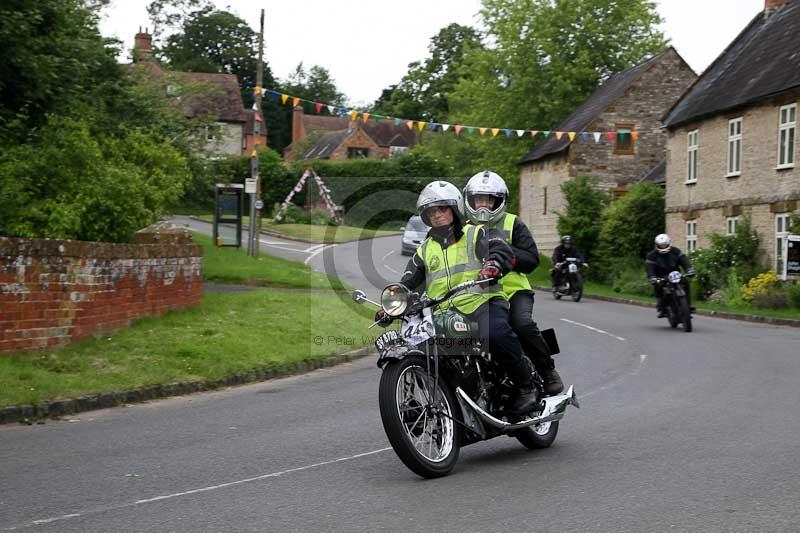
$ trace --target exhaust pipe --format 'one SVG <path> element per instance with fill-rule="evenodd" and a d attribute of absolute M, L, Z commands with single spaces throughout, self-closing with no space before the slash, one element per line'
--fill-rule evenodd
<path fill-rule="evenodd" d="M 574 387 L 571 385 L 565 393 L 553 396 L 546 397 L 542 400 L 544 404 L 542 411 L 540 415 L 532 418 L 528 418 L 519 422 L 511 423 L 501 420 L 493 416 L 478 406 L 459 386 L 455 392 L 476 412 L 483 421 L 491 426 L 504 432 L 508 432 L 529 427 L 533 425 L 560 420 L 564 415 L 568 405 L 573 405 L 579 409 L 579 403 L 574 391 Z"/>

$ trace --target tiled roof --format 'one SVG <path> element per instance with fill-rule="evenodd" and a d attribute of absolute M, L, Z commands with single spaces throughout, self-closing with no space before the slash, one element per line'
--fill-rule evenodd
<path fill-rule="evenodd" d="M 582 131 L 613 102 L 625 94 L 626 90 L 660 57 L 668 51 L 671 47 L 658 54 L 622 72 L 614 74 L 607 79 L 591 96 L 580 105 L 566 118 L 557 125 L 554 131 Z M 569 138 L 565 135 L 558 140 L 553 134 L 546 139 L 540 142 L 526 155 L 517 164 L 534 161 L 566 149 L 570 143 Z"/>
<path fill-rule="evenodd" d="M 666 183 L 666 159 L 664 159 L 637 180 L 637 183 L 648 182 L 657 185 L 664 186 Z"/>
<path fill-rule="evenodd" d="M 696 119 L 747 104 L 800 87 L 800 0 L 788 0 L 786 4 L 775 9 L 771 14 L 759 13 L 737 37 L 705 71 L 666 115 L 664 122 L 667 127 L 673 128 Z"/>
<path fill-rule="evenodd" d="M 416 134 L 403 123 L 399 125 L 395 125 L 393 120 L 381 120 L 377 122 L 369 120 L 365 123 L 359 123 L 362 129 L 380 146 L 410 146 L 416 143 Z M 345 130 L 354 125 L 349 117 L 309 115 L 303 114 L 303 126 L 307 135 L 315 131 L 338 131 Z"/>
<path fill-rule="evenodd" d="M 357 130 L 349 130 L 345 129 L 337 131 L 329 132 L 322 135 L 312 148 L 311 148 L 303 155 L 301 159 L 321 159 L 329 157 L 338 146 L 352 133 Z"/>
<path fill-rule="evenodd" d="M 203 94 L 199 95 L 191 95 L 184 98 L 182 102 L 181 108 L 185 115 L 189 117 L 201 116 L 207 114 L 214 115 L 218 120 L 228 122 L 245 122 L 246 118 L 237 77 L 232 74 L 181 72 L 173 72 L 178 76 L 198 86 Z"/>

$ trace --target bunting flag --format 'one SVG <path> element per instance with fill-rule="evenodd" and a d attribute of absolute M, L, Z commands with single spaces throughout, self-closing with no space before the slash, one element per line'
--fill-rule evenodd
<path fill-rule="evenodd" d="M 593 138 L 595 143 L 599 143 L 603 137 L 610 142 L 629 134 L 632 141 L 638 141 L 639 132 L 635 130 L 627 132 L 589 132 L 538 130 L 532 129 L 531 130 L 480 126 L 467 126 L 460 124 L 447 124 L 432 122 L 419 121 L 397 117 L 389 117 L 373 113 L 360 111 L 309 100 L 261 87 L 255 87 L 253 92 L 255 97 L 269 94 L 270 101 L 275 101 L 279 95 L 284 106 L 291 99 L 293 107 L 301 104 L 308 110 L 311 106 L 319 115 L 326 110 L 333 116 L 348 117 L 355 122 L 360 115 L 365 124 L 371 117 L 377 124 L 383 119 L 393 120 L 396 127 L 404 123 L 412 131 L 416 125 L 419 132 L 424 132 L 427 123 L 429 129 L 434 133 L 439 127 L 442 133 L 447 132 L 452 126 L 456 136 L 460 136 L 465 129 L 467 133 L 473 133 L 477 130 L 481 136 L 486 136 L 487 132 L 491 132 L 491 138 L 497 137 L 500 131 L 504 132 L 506 139 L 511 138 L 514 131 L 520 139 L 528 134 L 534 139 L 540 132 L 546 140 L 553 132 L 557 140 L 561 140 L 565 133 L 571 143 L 578 136 L 582 142 L 588 142 L 589 138 Z M 253 110 L 258 111 L 255 104 Z"/>

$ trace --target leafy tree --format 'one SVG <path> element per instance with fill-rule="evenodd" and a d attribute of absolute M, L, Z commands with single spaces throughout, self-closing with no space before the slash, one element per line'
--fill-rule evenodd
<path fill-rule="evenodd" d="M 656 235 L 665 232 L 665 195 L 663 189 L 650 183 L 641 183 L 632 187 L 628 193 L 615 201 L 604 211 L 599 236 L 595 263 L 599 268 L 600 273 L 610 277 L 614 272 L 616 265 L 626 261 L 630 264 L 630 260 L 642 261 L 653 246 L 653 240 Z"/>
<path fill-rule="evenodd" d="M 608 204 L 610 198 L 606 192 L 596 187 L 597 181 L 585 176 L 581 176 L 561 184 L 561 188 L 567 207 L 565 213 L 558 213 L 558 221 L 557 226 L 560 235 L 569 234 L 574 240 L 576 245 L 585 255 L 587 259 L 592 258 L 592 253 L 597 243 L 600 232 L 600 221 L 604 210 Z"/>
<path fill-rule="evenodd" d="M 286 93 L 306 99 L 341 106 L 345 105 L 346 99 L 345 95 L 339 91 L 333 78 L 327 69 L 318 65 L 312 65 L 307 72 L 301 61 L 297 66 L 286 82 L 281 83 L 281 87 Z"/>
<path fill-rule="evenodd" d="M 468 49 L 472 47 L 480 47 L 480 35 L 475 29 L 454 23 L 443 28 L 432 38 L 429 46 L 430 56 L 423 61 L 412 62 L 409 66 L 409 70 L 399 83 L 383 90 L 381 97 L 373 105 L 374 112 L 386 115 L 426 121 L 443 121 L 449 114 L 449 95 L 455 87 L 460 76 L 459 67 Z"/>
<path fill-rule="evenodd" d="M 162 37 L 178 30 L 183 27 L 187 20 L 196 16 L 213 11 L 214 7 L 212 0 L 153 0 L 147 6 L 148 15 L 153 25 L 153 35 L 156 46 L 161 44 Z"/>

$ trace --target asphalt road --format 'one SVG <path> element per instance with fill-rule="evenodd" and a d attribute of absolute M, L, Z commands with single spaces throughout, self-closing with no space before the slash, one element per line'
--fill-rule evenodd
<path fill-rule="evenodd" d="M 515 439 L 501 438 L 464 448 L 457 468 L 446 478 L 424 482 L 404 467 L 390 449 L 379 420 L 376 395 L 379 372 L 371 358 L 293 378 L 145 404 L 82 414 L 74 419 L 33 426 L 0 426 L 0 530 L 63 531 L 376 531 L 798 531 L 800 520 L 800 330 L 697 316 L 695 333 L 672 330 L 650 309 L 586 300 L 577 304 L 540 293 L 535 310 L 540 327 L 556 327 L 562 348 L 557 364 L 566 382 L 575 384 L 583 408 L 568 412 L 552 449 L 528 452 Z M 398 277 L 407 258 L 400 257 L 398 236 L 359 243 L 339 244 L 314 255 L 311 245 L 269 239 L 268 251 L 336 272 L 347 281 L 375 295 L 383 282 Z"/>

